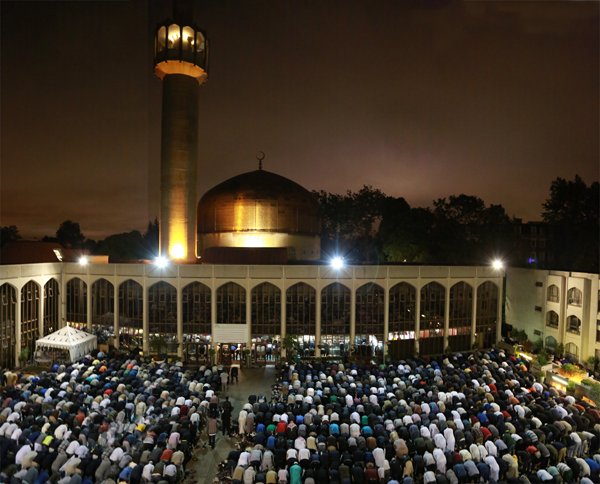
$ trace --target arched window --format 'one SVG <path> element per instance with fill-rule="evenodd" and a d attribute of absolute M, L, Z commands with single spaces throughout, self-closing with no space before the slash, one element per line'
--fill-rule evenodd
<path fill-rule="evenodd" d="M 321 348 L 323 356 L 334 355 L 343 355 L 347 353 L 349 342 L 350 326 L 351 290 L 338 282 L 329 285 L 322 289 L 321 294 Z"/>
<path fill-rule="evenodd" d="M 293 285 L 286 290 L 286 334 L 296 336 L 304 355 L 314 351 L 316 327 L 316 290 L 308 284 L 302 282 Z"/>
<path fill-rule="evenodd" d="M 569 305 L 580 306 L 582 305 L 582 291 L 575 287 L 572 288 L 568 290 L 567 297 L 568 303 Z"/>
<path fill-rule="evenodd" d="M 172 285 L 163 281 L 159 281 L 148 288 L 148 316 L 150 344 L 152 351 L 159 354 L 166 353 L 173 353 L 177 351 L 176 345 L 177 325 L 177 291 Z"/>
<path fill-rule="evenodd" d="M 451 287 L 450 292 L 449 323 L 449 335 L 448 344 L 453 351 L 463 351 L 471 349 L 471 332 L 473 289 L 469 284 L 461 281 Z"/>
<path fill-rule="evenodd" d="M 566 344 L 565 348 L 565 352 L 567 356 L 573 359 L 578 359 L 578 348 L 576 344 L 571 342 Z"/>
<path fill-rule="evenodd" d="M 299 335 L 314 335 L 316 331 L 316 290 L 307 284 L 303 283 L 297 283 L 290 287 L 286 292 L 286 334 Z"/>
<path fill-rule="evenodd" d="M 554 350 L 558 346 L 558 342 L 557 339 L 552 336 L 547 336 L 545 342 L 545 346 L 550 349 Z"/>
<path fill-rule="evenodd" d="M 440 284 L 436 282 L 431 282 L 421 288 L 420 294 L 421 302 L 420 327 L 419 344 L 420 351 L 422 355 L 439 354 L 443 352 L 444 321 L 445 305 L 445 288 Z"/>
<path fill-rule="evenodd" d="M 39 311 L 40 289 L 39 285 L 33 281 L 29 281 L 23 287 L 21 291 L 21 346 L 20 350 L 27 349 L 29 358 L 33 357 L 35 349 L 35 342 L 38 338 L 39 334 Z"/>
<path fill-rule="evenodd" d="M 567 331 L 571 333 L 578 334 L 580 334 L 581 328 L 581 320 L 576 316 L 572 315 L 567 318 Z"/>
<path fill-rule="evenodd" d="M 420 325 L 421 333 L 420 337 L 424 338 L 436 336 L 443 336 L 444 332 L 445 293 L 445 288 L 440 284 L 436 282 L 432 282 L 421 288 L 421 321 Z"/>
<path fill-rule="evenodd" d="M 547 301 L 552 302 L 559 302 L 559 290 L 558 286 L 553 284 L 554 285 L 550 285 L 547 289 Z"/>
<path fill-rule="evenodd" d="M 44 308 L 43 337 L 59 329 L 59 318 L 60 296 L 60 291 L 58 282 L 54 279 L 50 279 L 44 286 Z"/>
<path fill-rule="evenodd" d="M 350 306 L 351 296 L 350 289 L 339 283 L 333 283 L 322 289 L 321 296 L 321 330 L 322 334 L 349 334 L 350 330 Z"/>
<path fill-rule="evenodd" d="M 279 336 L 281 333 L 281 290 L 274 285 L 266 282 L 253 287 L 251 294 L 251 336 L 259 338 L 263 336 Z"/>
<path fill-rule="evenodd" d="M 246 290 L 240 285 L 234 282 L 230 282 L 223 285 L 217 289 L 217 309 L 217 324 L 246 324 Z"/>
<path fill-rule="evenodd" d="M 186 335 L 211 335 L 211 291 L 209 287 L 204 284 L 197 282 L 192 282 L 184 287 L 182 293 L 183 327 L 184 339 Z"/>
<path fill-rule="evenodd" d="M 550 327 L 557 328 L 558 328 L 559 324 L 559 315 L 554 311 L 548 311 L 546 318 L 546 325 Z"/>
<path fill-rule="evenodd" d="M 389 302 L 389 333 L 388 337 L 392 339 L 414 339 L 415 335 L 414 331 L 416 314 L 416 291 L 415 287 L 405 282 L 401 282 L 390 289 Z"/>
<path fill-rule="evenodd" d="M 79 328 L 85 328 L 87 324 L 87 286 L 85 282 L 79 278 L 73 278 L 68 281 L 66 285 L 66 318 L 68 323 L 72 326 Z"/>
<path fill-rule="evenodd" d="M 130 338 L 141 335 L 143 331 L 143 286 L 134 280 L 127 280 L 119 285 L 119 331 L 123 336 L 119 337 L 125 344 L 136 346 L 141 346 L 141 340 L 134 341 Z"/>
<path fill-rule="evenodd" d="M 365 344 L 369 343 L 369 336 L 375 336 L 379 342 L 383 340 L 384 320 L 384 289 L 377 284 L 369 283 L 358 288 L 356 292 L 356 324 L 355 328 L 356 338 L 355 344 Z"/>
<path fill-rule="evenodd" d="M 114 329 L 114 286 L 107 280 L 102 278 L 96 281 L 92 285 L 92 324 L 98 329 L 105 329 L 112 333 Z"/>
<path fill-rule="evenodd" d="M 13 368 L 15 364 L 16 328 L 16 288 L 7 283 L 0 286 L 0 366 L 7 368 Z"/>
<path fill-rule="evenodd" d="M 488 348 L 492 346 L 496 343 L 496 337 L 498 313 L 499 295 L 498 285 L 490 281 L 486 281 L 477 288 L 476 328 L 476 340 L 481 348 Z"/>

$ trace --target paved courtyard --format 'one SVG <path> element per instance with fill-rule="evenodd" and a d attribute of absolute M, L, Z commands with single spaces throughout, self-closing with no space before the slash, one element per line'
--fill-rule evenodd
<path fill-rule="evenodd" d="M 237 438 L 231 438 L 222 435 L 220 431 L 217 435 L 216 447 L 213 451 L 209 446 L 203 447 L 202 443 L 206 443 L 208 439 L 205 430 L 200 437 L 202 441 L 196 448 L 194 457 L 187 467 L 185 483 L 212 484 L 218 470 L 218 464 L 227 458 L 228 453 L 238 444 Z M 234 408 L 232 415 L 232 422 L 237 421 L 238 414 L 249 395 L 263 395 L 270 399 L 271 393 L 271 386 L 275 383 L 276 373 L 274 366 L 268 366 L 264 368 L 240 369 L 239 383 L 228 386 L 228 390 L 220 393 L 220 399 L 228 396 Z"/>

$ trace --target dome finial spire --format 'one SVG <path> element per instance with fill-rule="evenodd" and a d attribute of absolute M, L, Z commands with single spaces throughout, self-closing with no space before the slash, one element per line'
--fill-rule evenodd
<path fill-rule="evenodd" d="M 262 170 L 262 163 L 265 157 L 265 153 L 263 151 L 259 151 L 256 157 L 259 163 L 258 168 L 260 170 Z"/>

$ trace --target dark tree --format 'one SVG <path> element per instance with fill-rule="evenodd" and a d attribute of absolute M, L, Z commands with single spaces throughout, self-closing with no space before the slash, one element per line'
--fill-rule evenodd
<path fill-rule="evenodd" d="M 114 234 L 99 242 L 95 250 L 95 254 L 108 255 L 111 261 L 125 261 L 143 259 L 146 252 L 143 237 L 139 231 L 135 230 L 127 233 Z"/>
<path fill-rule="evenodd" d="M 484 201 L 478 197 L 461 194 L 457 196 L 435 200 L 433 212 L 435 216 L 434 228 L 432 232 L 432 240 L 437 246 L 435 252 L 441 257 L 435 262 L 449 264 L 484 264 L 496 255 L 501 253 L 508 257 L 509 249 L 512 245 L 510 219 L 501 205 L 494 205 L 486 206 Z"/>
<path fill-rule="evenodd" d="M 384 260 L 388 262 L 405 263 L 430 263 L 435 259 L 432 253 L 431 236 L 434 219 L 430 210 L 422 208 L 410 208 L 403 198 L 391 201 L 381 223 L 378 235 L 381 241 Z"/>
<path fill-rule="evenodd" d="M 543 219 L 550 226 L 552 268 L 598 273 L 599 268 L 599 235 L 600 231 L 599 220 L 599 182 L 593 182 L 589 187 L 577 174 L 573 181 L 558 178 L 553 181 L 550 188 L 550 196 L 543 205 Z"/>
<path fill-rule="evenodd" d="M 156 217 L 153 222 L 148 222 L 147 229 L 143 237 L 143 244 L 145 252 L 142 258 L 151 259 L 157 256 L 159 251 L 159 223 Z"/>
<path fill-rule="evenodd" d="M 60 244 L 67 248 L 80 248 L 84 245 L 85 237 L 81 231 L 79 223 L 74 222 L 70 220 L 66 220 L 61 224 L 56 233 L 56 238 Z"/>
<path fill-rule="evenodd" d="M 18 232 L 17 226 L 13 225 L 9 226 L 4 226 L 0 228 L 0 247 L 10 242 L 13 242 L 21 239 L 22 238 Z"/>
<path fill-rule="evenodd" d="M 382 192 L 369 186 L 364 186 L 357 192 L 347 191 L 345 195 L 332 194 L 324 191 L 315 192 L 320 206 L 320 210 L 322 233 L 322 250 L 324 254 L 331 255 L 339 253 L 352 260 L 360 262 L 377 262 L 379 258 L 379 247 L 377 237 L 377 229 L 382 217 L 386 201 L 388 197 Z"/>

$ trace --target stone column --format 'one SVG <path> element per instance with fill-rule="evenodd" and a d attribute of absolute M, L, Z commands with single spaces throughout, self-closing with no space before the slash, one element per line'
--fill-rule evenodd
<path fill-rule="evenodd" d="M 319 286 L 317 286 L 316 297 L 315 301 L 316 307 L 316 313 L 315 336 L 315 357 L 321 357 L 321 351 L 319 347 L 321 343 L 321 291 Z"/>
<path fill-rule="evenodd" d="M 444 352 L 448 346 L 449 336 L 448 334 L 449 332 L 450 304 L 450 282 L 451 281 L 447 280 L 445 290 L 445 297 L 444 320 L 444 327 L 443 348 Z"/>
<path fill-rule="evenodd" d="M 150 351 L 149 332 L 149 326 L 148 287 L 145 276 L 142 282 L 143 286 L 143 350 L 144 356 L 148 356 Z"/>
<path fill-rule="evenodd" d="M 183 358 L 183 348 L 184 344 L 183 339 L 183 322 L 182 299 L 182 293 L 180 279 L 178 276 L 178 282 L 176 286 L 177 296 L 176 302 L 177 312 L 176 318 L 177 326 L 177 353 L 179 359 Z"/>
<path fill-rule="evenodd" d="M 421 294 L 420 281 L 417 285 L 416 290 L 415 315 L 415 351 L 417 354 L 421 351 L 419 346 L 420 344 L 419 338 L 420 340 L 420 330 L 421 308 Z"/>
<path fill-rule="evenodd" d="M 475 281 L 473 290 L 472 295 L 473 293 L 472 300 L 472 305 L 471 328 L 471 349 L 473 346 L 476 342 L 476 333 L 477 311 L 477 287 L 478 283 Z"/>
<path fill-rule="evenodd" d="M 15 319 L 15 367 L 18 368 L 20 367 L 21 337 L 22 326 L 21 319 L 22 318 L 21 311 L 21 288 L 15 290 L 16 296 Z"/>
<path fill-rule="evenodd" d="M 40 295 L 38 309 L 38 338 L 42 338 L 44 335 L 44 324 L 45 310 L 44 312 L 45 306 L 45 297 L 44 284 L 40 284 Z"/>
<path fill-rule="evenodd" d="M 86 317 L 87 327 L 88 331 L 92 332 L 92 295 L 93 285 L 89 283 L 89 277 L 87 282 L 86 280 L 87 287 L 86 296 Z"/>
<path fill-rule="evenodd" d="M 355 344 L 356 332 L 356 289 L 353 281 L 351 289 L 350 314 L 350 331 L 349 338 L 348 353 L 350 350 L 350 348 L 354 348 Z"/>
<path fill-rule="evenodd" d="M 114 318 L 113 322 L 114 334 L 114 347 L 119 350 L 120 342 L 120 337 L 119 314 L 119 287 L 118 283 L 114 285 L 114 297 L 113 308 Z"/>
<path fill-rule="evenodd" d="M 389 285 L 386 280 L 386 286 L 384 290 L 384 321 L 382 349 L 383 351 L 382 358 L 383 356 L 383 362 L 385 363 L 388 353 L 389 329 L 389 298 L 390 300 L 389 291 Z"/>

